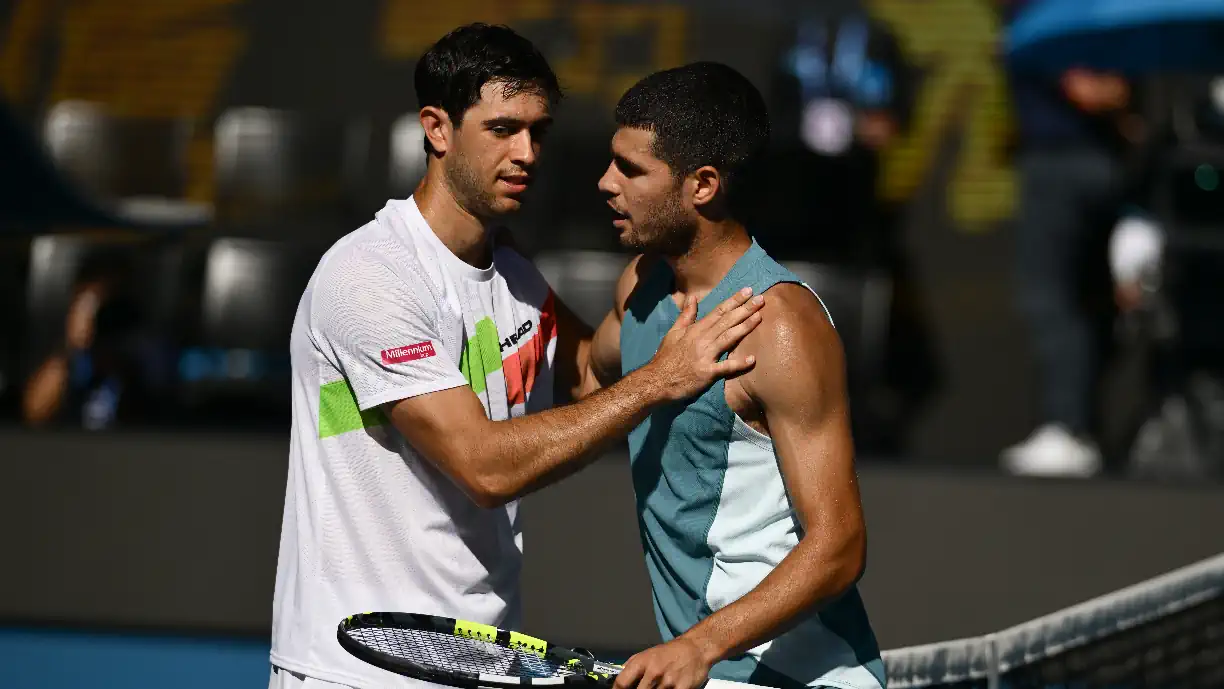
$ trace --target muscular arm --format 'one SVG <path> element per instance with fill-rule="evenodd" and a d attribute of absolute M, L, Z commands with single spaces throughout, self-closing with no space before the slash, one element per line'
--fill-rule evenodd
<path fill-rule="evenodd" d="M 758 365 L 738 380 L 762 413 L 775 446 L 786 487 L 803 528 L 802 540 L 752 591 L 708 617 L 672 641 L 632 656 L 615 682 L 616 689 L 695 689 L 704 685 L 713 664 L 742 653 L 786 631 L 806 615 L 845 592 L 861 576 L 865 555 L 864 525 L 853 462 L 854 454 L 847 416 L 844 386 L 843 356 L 839 340 L 815 298 L 801 286 L 784 283 L 769 290 L 761 326 L 742 341 L 735 355 L 756 354 Z"/>
<path fill-rule="evenodd" d="M 737 655 L 786 631 L 807 613 L 844 593 L 861 575 L 865 562 L 865 528 L 854 464 L 854 450 L 848 417 L 841 343 L 816 299 L 801 285 L 781 284 L 768 291 L 768 304 L 762 311 L 763 325 L 742 342 L 736 353 L 755 353 L 759 364 L 741 378 L 744 388 L 763 410 L 789 494 L 805 533 L 796 548 L 751 592 L 702 621 L 684 635 L 694 641 L 711 663 Z"/>
<path fill-rule="evenodd" d="M 505 421 L 490 421 L 476 395 L 466 386 L 404 400 L 392 406 L 391 419 L 412 446 L 456 480 L 476 503 L 488 508 L 503 504 L 574 472 L 595 456 L 607 441 L 626 434 L 645 417 L 651 407 L 665 400 L 658 378 L 647 373 L 591 395 L 580 402 Z"/>
<path fill-rule="evenodd" d="M 557 349 L 554 361 L 556 373 L 554 395 L 554 401 L 559 404 L 582 398 L 588 392 L 598 388 L 598 384 L 590 381 L 592 373 L 589 367 L 589 359 L 595 331 L 556 296 L 554 302 L 556 311 L 557 333 Z"/>
<path fill-rule="evenodd" d="M 445 472 L 480 506 L 493 507 L 517 498 L 576 470 L 608 441 L 626 434 L 657 404 L 684 397 L 710 384 L 714 379 L 752 367 L 752 357 L 732 357 L 718 363 L 719 354 L 735 346 L 759 321 L 759 302 L 742 293 L 722 304 L 717 312 L 695 323 L 696 303 L 689 304 L 652 361 L 624 379 L 573 404 L 505 421 L 490 421 L 476 395 L 466 386 L 408 398 L 391 405 L 390 413 L 393 424 L 416 450 Z"/>
<path fill-rule="evenodd" d="M 640 271 L 645 268 L 640 255 L 631 261 L 618 280 L 615 291 L 614 305 L 594 332 L 558 301 L 558 372 L 558 393 L 566 396 L 558 399 L 581 399 L 604 387 L 612 384 L 621 378 L 620 346 L 620 330 L 626 303 L 638 283 Z"/>

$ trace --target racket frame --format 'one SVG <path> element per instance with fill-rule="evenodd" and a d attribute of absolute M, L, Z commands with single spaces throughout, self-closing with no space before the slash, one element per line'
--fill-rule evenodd
<path fill-rule="evenodd" d="M 504 689 L 510 687 L 610 687 L 621 666 L 605 662 L 572 649 L 553 645 L 542 639 L 480 623 L 415 613 L 389 612 L 370 612 L 348 616 L 337 627 L 337 640 L 347 652 L 365 662 L 393 673 L 425 681 L 466 689 Z M 384 628 L 422 631 L 481 641 L 532 655 L 573 669 L 573 675 L 542 678 L 536 677 L 518 677 L 444 669 L 380 651 L 366 645 L 351 636 L 350 630 Z"/>

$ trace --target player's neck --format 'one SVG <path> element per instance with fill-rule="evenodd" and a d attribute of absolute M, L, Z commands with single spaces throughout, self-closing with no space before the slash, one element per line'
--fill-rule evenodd
<path fill-rule="evenodd" d="M 700 227 L 693 245 L 684 255 L 666 258 L 675 275 L 676 290 L 681 294 L 694 296 L 701 299 L 715 287 L 751 246 L 752 240 L 743 225 L 732 219 Z"/>
<path fill-rule="evenodd" d="M 468 264 L 481 269 L 488 268 L 492 259 L 488 232 L 484 221 L 472 214 L 460 204 L 443 180 L 437 174 L 427 174 L 414 192 L 413 197 L 420 211 L 430 228 L 443 244 L 458 258 Z"/>

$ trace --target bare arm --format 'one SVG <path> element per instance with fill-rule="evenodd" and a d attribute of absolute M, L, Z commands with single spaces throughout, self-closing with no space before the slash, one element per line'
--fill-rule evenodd
<path fill-rule="evenodd" d="M 644 266 L 641 256 L 637 256 L 628 265 L 618 280 L 615 290 L 614 305 L 597 328 L 592 330 L 557 299 L 558 345 L 556 364 L 558 373 L 557 382 L 558 400 L 581 399 L 621 379 L 620 344 L 620 330 L 627 302 L 638 282 L 640 271 Z"/>
<path fill-rule="evenodd" d="M 740 348 L 757 354 L 761 366 L 743 377 L 744 387 L 764 411 L 786 486 L 805 533 L 799 543 L 753 591 L 697 624 L 689 633 L 713 662 L 741 653 L 786 631 L 804 615 L 843 594 L 858 580 L 865 566 L 865 527 L 858 488 L 844 382 L 844 357 L 840 340 L 816 300 L 802 285 L 782 284 L 769 291 L 770 306 L 763 316 L 765 325 Z"/>
<path fill-rule="evenodd" d="M 557 348 L 554 360 L 555 372 L 554 399 L 556 403 L 562 403 L 582 398 L 590 385 L 588 381 L 590 377 L 589 360 L 595 330 L 574 313 L 560 298 L 554 295 L 557 329 Z"/>
<path fill-rule="evenodd" d="M 1072 103 L 1085 112 L 1094 114 L 1116 112 L 1128 106 L 1131 95 L 1130 85 L 1124 78 L 1115 74 L 1101 73 L 1080 69 L 1071 69 L 1062 76 L 1061 83 L 1065 94 Z"/>
<path fill-rule="evenodd" d="M 68 384 L 69 372 L 68 356 L 62 354 L 56 354 L 44 361 L 30 378 L 25 387 L 22 403 L 24 420 L 28 425 L 36 427 L 44 425 L 55 417 L 63 403 Z"/>
<path fill-rule="evenodd" d="M 756 313 L 762 302 L 742 292 L 723 303 L 715 312 L 695 323 L 696 302 L 690 302 L 651 362 L 623 380 L 576 403 L 509 420 L 492 422 L 469 387 L 459 387 L 406 399 L 391 406 L 391 420 L 409 443 L 462 487 L 476 503 L 489 508 L 508 502 L 573 472 L 607 441 L 627 434 L 657 404 L 683 398 L 705 388 L 716 379 L 749 369 L 755 363 L 751 356 L 730 357 L 719 363 L 720 354 L 731 349 L 760 322 Z"/>
<path fill-rule="evenodd" d="M 631 658 L 617 687 L 648 686 L 687 689 L 701 685 L 712 664 L 741 653 L 783 633 L 809 613 L 846 592 L 862 574 L 865 560 L 865 529 L 854 465 L 854 452 L 846 405 L 843 358 L 840 341 L 815 298 L 800 285 L 782 284 L 768 291 L 768 305 L 762 310 L 763 322 L 736 350 L 737 356 L 750 352 L 757 356 L 758 365 L 740 379 L 753 400 L 761 406 L 777 452 L 782 475 L 805 533 L 799 543 L 759 585 L 743 597 L 711 615 L 672 642 Z"/>
<path fill-rule="evenodd" d="M 633 259 L 623 272 L 617 283 L 613 308 L 608 313 L 595 332 L 584 359 L 585 369 L 579 396 L 585 396 L 602 387 L 610 385 L 621 378 L 620 335 L 627 303 L 638 283 L 641 272 L 650 265 L 639 255 Z"/>
<path fill-rule="evenodd" d="M 63 405 L 69 383 L 72 351 L 88 348 L 93 341 L 96 315 L 106 293 L 102 285 L 90 283 L 84 286 L 75 294 L 69 306 L 65 324 L 65 340 L 62 349 L 49 356 L 30 377 L 24 389 L 22 403 L 24 421 L 31 426 L 41 426 L 53 420 Z"/>

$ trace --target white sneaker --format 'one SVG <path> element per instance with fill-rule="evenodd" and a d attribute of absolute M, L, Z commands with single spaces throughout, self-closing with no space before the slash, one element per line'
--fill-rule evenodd
<path fill-rule="evenodd" d="M 1061 425 L 1048 424 L 1036 429 L 1024 442 L 1005 449 L 1001 454 L 1000 460 L 1004 469 L 1013 475 L 1024 476 L 1088 478 L 1101 472 L 1102 462 L 1100 453 L 1095 445 L 1074 435 Z"/>

